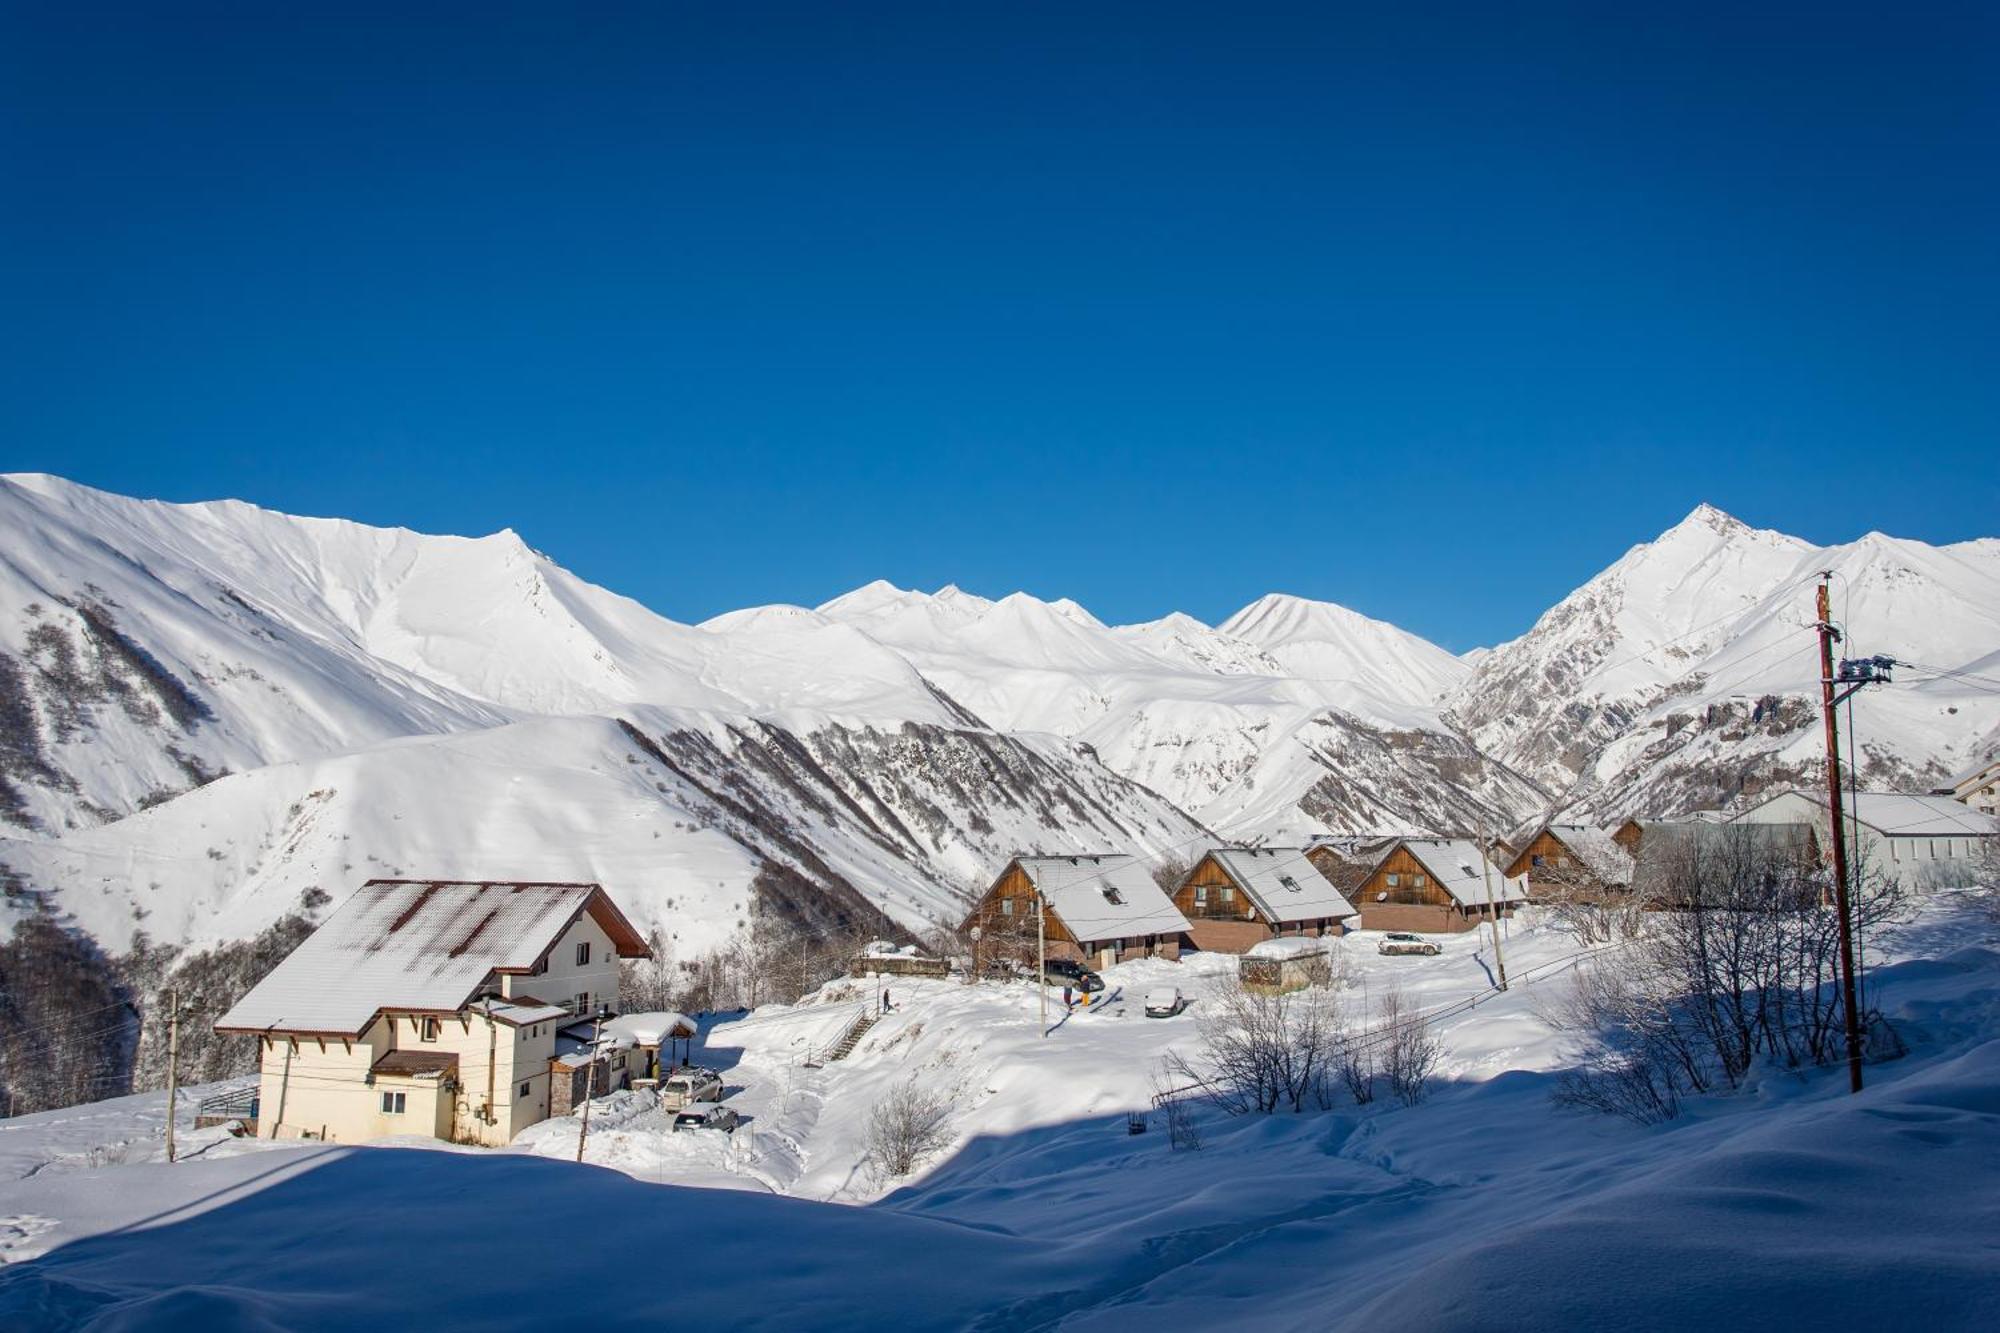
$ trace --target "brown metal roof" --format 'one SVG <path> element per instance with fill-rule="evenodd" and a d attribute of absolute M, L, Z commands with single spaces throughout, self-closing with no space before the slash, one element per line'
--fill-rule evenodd
<path fill-rule="evenodd" d="M 419 1076 L 455 1072 L 459 1063 L 458 1053 L 415 1049 L 399 1049 L 387 1053 L 373 1063 L 370 1072 L 377 1075 Z"/>

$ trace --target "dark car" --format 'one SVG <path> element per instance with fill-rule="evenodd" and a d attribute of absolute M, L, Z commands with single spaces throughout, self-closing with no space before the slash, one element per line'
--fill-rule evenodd
<path fill-rule="evenodd" d="M 1047 959 L 1044 965 L 1043 976 L 1050 984 L 1066 986 L 1086 994 L 1104 990 L 1105 984 L 1100 976 L 1077 962 L 1066 959 Z"/>

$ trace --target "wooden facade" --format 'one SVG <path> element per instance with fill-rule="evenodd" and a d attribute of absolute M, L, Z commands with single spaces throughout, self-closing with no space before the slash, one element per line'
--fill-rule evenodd
<path fill-rule="evenodd" d="M 961 928 L 980 927 L 981 934 L 977 951 L 982 960 L 1009 958 L 1032 963 L 1037 950 L 1036 887 L 1017 859 L 1010 864 L 970 911 Z M 1044 949 L 1047 957 L 1066 959 L 1090 966 L 1099 966 L 1151 956 L 1179 959 L 1181 940 L 1178 935 L 1146 935 L 1104 940 L 1079 940 L 1052 903 L 1045 908 Z"/>
<path fill-rule="evenodd" d="M 1487 917 L 1485 908 L 1469 909 L 1460 906 L 1407 847 L 1398 846 L 1368 874 L 1352 899 L 1360 913 L 1361 929 L 1437 933 L 1469 931 Z M 1510 914 L 1512 908 L 1502 905 L 1502 915 Z"/>
<path fill-rule="evenodd" d="M 1342 918 L 1331 917 L 1289 922 L 1274 921 L 1259 909 L 1252 897 L 1213 853 L 1204 856 L 1190 871 L 1172 895 L 1175 907 L 1190 921 L 1189 940 L 1193 947 L 1203 951 L 1241 954 L 1263 940 L 1292 936 L 1320 936 L 1344 933 Z"/>
<path fill-rule="evenodd" d="M 1525 876 L 1530 882 L 1568 891 L 1594 894 L 1627 889 L 1630 885 L 1608 883 L 1551 827 L 1544 827 L 1506 863 L 1505 875 L 1510 878 Z"/>

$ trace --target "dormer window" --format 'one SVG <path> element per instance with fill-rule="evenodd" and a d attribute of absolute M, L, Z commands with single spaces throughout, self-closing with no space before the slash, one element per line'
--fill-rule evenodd
<path fill-rule="evenodd" d="M 1280 875 L 1280 881 L 1281 885 L 1291 892 L 1298 893 L 1302 891 L 1300 887 L 1292 876 L 1288 875 Z"/>
<path fill-rule="evenodd" d="M 1120 891 L 1114 886 L 1106 885 L 1102 890 L 1105 900 L 1112 905 L 1123 905 L 1124 900 Z"/>

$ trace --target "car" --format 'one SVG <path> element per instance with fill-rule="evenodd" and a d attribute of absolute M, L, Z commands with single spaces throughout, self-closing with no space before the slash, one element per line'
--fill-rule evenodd
<path fill-rule="evenodd" d="M 1176 1015 L 1184 1009 L 1186 1002 L 1178 988 L 1169 986 L 1149 990 L 1144 997 L 1144 1014 L 1150 1018 L 1168 1018 Z"/>
<path fill-rule="evenodd" d="M 1104 990 L 1105 984 L 1100 975 L 1069 959 L 1047 959 L 1043 968 L 1044 979 L 1050 984 L 1065 986 L 1086 994 Z"/>
<path fill-rule="evenodd" d="M 685 1107 L 704 1102 L 721 1102 L 723 1094 L 723 1081 L 717 1072 L 705 1068 L 692 1067 L 675 1070 L 659 1084 L 659 1091 L 662 1104 L 670 1109 Z"/>
<path fill-rule="evenodd" d="M 1414 934 L 1399 932 L 1393 932 L 1385 935 L 1378 943 L 1378 953 L 1385 955 L 1413 955 L 1436 956 L 1442 951 L 1437 944 Z"/>
<path fill-rule="evenodd" d="M 672 1132 L 707 1129 L 731 1132 L 740 1125 L 740 1115 L 730 1107 L 718 1104 L 704 1104 L 688 1107 L 675 1114 L 672 1126 Z"/>

